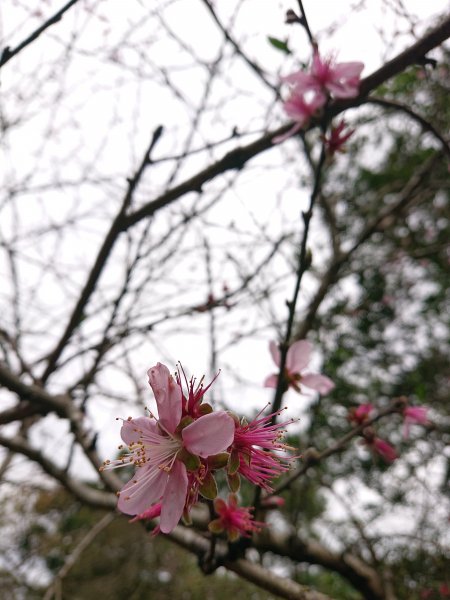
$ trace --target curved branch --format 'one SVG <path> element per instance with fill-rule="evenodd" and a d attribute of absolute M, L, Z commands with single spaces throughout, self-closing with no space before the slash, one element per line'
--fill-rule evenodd
<path fill-rule="evenodd" d="M 107 509 L 114 509 L 116 505 L 116 498 L 115 494 L 100 491 L 72 478 L 65 470 L 60 469 L 51 461 L 35 448 L 32 448 L 24 438 L 16 436 L 10 438 L 0 434 L 0 444 L 11 451 L 25 456 L 41 466 L 46 473 L 59 482 L 80 501 L 92 507 Z"/>
<path fill-rule="evenodd" d="M 302 541 L 296 534 L 284 534 L 271 530 L 266 529 L 260 534 L 255 542 L 255 547 L 262 552 L 270 551 L 277 555 L 286 557 L 297 562 L 304 562 L 321 566 L 339 574 L 350 582 L 356 589 L 362 593 L 365 600 L 386 600 L 381 579 L 377 571 L 355 555 L 345 552 L 341 554 L 337 554 L 330 551 L 315 540 Z"/>
<path fill-rule="evenodd" d="M 67 419 L 77 442 L 81 447 L 85 455 L 89 460 L 95 469 L 99 469 L 102 463 L 98 456 L 93 442 L 94 438 L 83 428 L 84 414 L 73 403 L 71 397 L 67 395 L 53 396 L 38 386 L 33 384 L 28 385 L 24 383 L 4 365 L 0 363 L 0 384 L 11 391 L 18 395 L 21 400 L 27 400 L 33 405 L 40 409 L 39 412 L 41 415 L 50 412 L 55 412 L 59 417 Z M 114 492 L 122 486 L 120 479 L 111 471 L 101 471 L 100 476 L 107 488 Z"/>
<path fill-rule="evenodd" d="M 444 150 L 450 157 L 450 145 L 447 141 L 431 123 L 406 105 L 403 104 L 396 101 L 373 97 L 368 97 L 366 103 L 374 104 L 392 110 L 400 111 L 408 115 L 416 121 L 417 121 L 424 131 L 431 133 L 441 144 Z"/>
<path fill-rule="evenodd" d="M 330 597 L 306 587 L 296 583 L 289 579 L 277 575 L 260 565 L 243 559 L 232 560 L 226 557 L 227 549 L 223 544 L 217 546 L 217 554 L 218 562 L 227 569 L 267 591 L 287 600 L 331 600 Z M 167 536 L 178 545 L 195 554 L 200 558 L 208 552 L 210 546 L 209 540 L 184 527 L 178 526 Z"/>

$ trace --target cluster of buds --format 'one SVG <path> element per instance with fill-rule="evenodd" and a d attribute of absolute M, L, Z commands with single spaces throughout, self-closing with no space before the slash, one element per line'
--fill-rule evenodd
<path fill-rule="evenodd" d="M 364 67 L 362 62 L 349 62 L 337 63 L 331 58 L 322 58 L 316 50 L 313 56 L 311 68 L 309 72 L 301 70 L 282 78 L 282 81 L 290 85 L 291 89 L 288 98 L 284 101 L 283 106 L 286 113 L 296 124 L 285 134 L 274 139 L 274 144 L 283 141 L 305 127 L 313 117 L 317 116 L 331 98 L 340 99 L 355 98 L 359 93 L 360 75 Z M 340 149 L 345 141 L 349 138 L 352 132 L 346 134 L 342 131 L 345 125 L 340 125 L 329 139 L 330 149 L 333 153 Z"/>
<path fill-rule="evenodd" d="M 394 447 L 388 442 L 377 436 L 375 429 L 372 425 L 367 424 L 361 432 L 365 445 L 375 454 L 381 457 L 385 462 L 390 463 L 394 462 L 398 456 Z M 411 424 L 419 424 L 424 425 L 428 423 L 427 412 L 427 408 L 423 406 L 408 406 L 408 400 L 404 397 L 398 398 L 399 411 L 402 415 L 404 420 L 404 425 L 403 434 L 404 438 L 408 437 Z M 350 409 L 348 416 L 348 420 L 352 423 L 359 426 L 366 424 L 370 420 L 374 410 L 374 406 L 370 403 L 366 403 Z"/>
<path fill-rule="evenodd" d="M 252 520 L 250 507 L 238 507 L 236 495 L 231 495 L 227 503 L 217 498 L 216 472 L 225 471 L 230 490 L 235 494 L 239 491 L 241 477 L 270 492 L 272 480 L 289 469 L 290 463 L 298 457 L 288 454 L 291 449 L 283 441 L 284 428 L 293 420 L 276 423 L 275 418 L 281 411 L 265 416 L 258 415 L 250 423 L 227 411 L 214 411 L 212 406 L 204 401 L 204 396 L 211 384 L 204 388 L 202 379 L 198 384 L 193 377 L 189 382 L 181 369 L 173 378 L 165 364 L 158 363 L 148 371 L 149 381 L 157 404 L 158 414 L 124 420 L 121 430 L 122 439 L 129 449 L 114 461 L 106 461 L 101 469 L 135 466 L 135 473 L 119 492 L 118 508 L 126 514 L 135 515 L 135 520 L 160 518 L 158 531 L 169 534 L 183 517 L 188 522 L 191 508 L 201 497 L 214 501 L 218 517 L 212 524 L 212 531 L 227 531 L 230 539 L 257 530 L 263 525 Z"/>

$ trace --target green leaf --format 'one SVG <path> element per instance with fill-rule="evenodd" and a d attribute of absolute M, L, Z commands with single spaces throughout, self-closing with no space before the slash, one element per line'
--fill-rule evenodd
<path fill-rule="evenodd" d="M 238 473 L 233 474 L 235 475 L 228 475 L 227 478 L 229 487 L 232 492 L 236 493 L 239 491 L 240 487 L 240 477 Z"/>
<path fill-rule="evenodd" d="M 212 469 L 220 469 L 226 466 L 229 460 L 230 455 L 226 452 L 223 452 L 218 454 L 209 456 L 207 460 L 208 466 Z"/>
<path fill-rule="evenodd" d="M 204 498 L 212 500 L 217 496 L 218 492 L 217 485 L 215 480 L 211 473 L 207 473 L 199 490 L 200 493 Z"/>
<path fill-rule="evenodd" d="M 268 36 L 268 42 L 275 48 L 285 53 L 286 54 L 291 54 L 292 52 L 289 48 L 287 44 L 287 41 L 285 42 L 276 38 Z"/>

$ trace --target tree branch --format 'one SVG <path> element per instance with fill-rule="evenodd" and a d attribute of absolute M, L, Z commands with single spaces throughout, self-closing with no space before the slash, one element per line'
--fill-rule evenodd
<path fill-rule="evenodd" d="M 227 556 L 227 548 L 222 544 L 217 546 L 217 556 L 219 564 L 223 565 L 224 567 L 265 590 L 288 600 L 332 600 L 330 597 L 296 583 L 289 579 L 279 576 L 260 565 L 244 559 L 230 560 Z M 190 529 L 178 526 L 167 536 L 178 545 L 195 554 L 201 558 L 209 549 L 209 542 L 206 538 L 201 536 Z"/>
<path fill-rule="evenodd" d="M 46 29 L 60 21 L 65 13 L 74 5 L 79 1 L 77 0 L 69 0 L 61 9 L 46 21 L 38 28 L 17 46 L 11 50 L 7 45 L 0 54 L 0 68 L 8 62 L 12 58 L 38 38 Z"/>
<path fill-rule="evenodd" d="M 124 229 L 123 225 L 126 212 L 130 205 L 135 190 L 146 168 L 151 162 L 151 152 L 162 133 L 162 127 L 158 127 L 154 132 L 149 146 L 145 153 L 140 165 L 132 179 L 129 180 L 127 191 L 123 200 L 119 211 L 112 223 L 108 232 L 98 253 L 94 264 L 90 272 L 87 280 L 75 306 L 65 330 L 53 352 L 49 355 L 47 366 L 41 378 L 42 382 L 45 382 L 54 370 L 58 360 L 71 336 L 80 323 L 87 304 L 91 296 L 94 291 L 115 243 L 119 235 Z"/>
<path fill-rule="evenodd" d="M 111 510 L 115 508 L 117 500 L 115 494 L 100 491 L 70 477 L 66 471 L 58 468 L 56 465 L 36 449 L 31 447 L 25 439 L 19 436 L 9 437 L 0 434 L 0 444 L 11 451 L 21 454 L 40 465 L 44 471 L 54 479 L 58 481 L 80 501 L 92 507 L 107 509 Z"/>

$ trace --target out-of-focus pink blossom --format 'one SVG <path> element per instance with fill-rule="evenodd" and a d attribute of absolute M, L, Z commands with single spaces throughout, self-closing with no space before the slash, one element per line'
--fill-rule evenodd
<path fill-rule="evenodd" d="M 317 391 L 323 395 L 328 393 L 335 387 L 333 382 L 328 377 L 319 374 L 303 372 L 310 362 L 310 357 L 312 350 L 312 345 L 306 340 L 300 340 L 292 344 L 288 350 L 283 378 L 287 386 L 291 387 L 300 393 L 302 385 Z M 280 366 L 280 352 L 276 343 L 271 340 L 269 347 L 272 357 L 276 365 Z M 278 383 L 278 374 L 273 374 L 266 378 L 264 385 L 266 387 L 276 388 Z"/>
<path fill-rule="evenodd" d="M 425 425 L 428 421 L 427 417 L 427 413 L 428 409 L 423 406 L 406 406 L 403 411 L 404 423 L 404 437 L 407 438 L 409 434 L 410 425 L 415 423 Z"/>
<path fill-rule="evenodd" d="M 325 144 L 327 152 L 329 156 L 333 156 L 337 152 L 345 153 L 344 143 L 351 137 L 355 131 L 354 129 L 348 129 L 345 131 L 347 124 L 343 119 L 339 124 L 331 128 L 330 133 L 322 138 Z"/>
<path fill-rule="evenodd" d="M 298 457 L 282 455 L 292 449 L 283 442 L 284 428 L 292 422 L 292 420 L 279 423 L 272 423 L 273 418 L 276 413 L 270 414 L 264 417 L 260 417 L 261 413 L 249 423 L 243 422 L 235 423 L 235 430 L 234 439 L 231 449 L 231 463 L 236 462 L 236 471 L 253 484 L 263 488 L 268 492 L 273 491 L 269 483 L 276 477 L 289 470 L 289 464 Z"/>
<path fill-rule="evenodd" d="M 367 404 L 362 404 L 357 407 L 354 407 L 349 410 L 348 419 L 351 422 L 360 425 L 369 419 L 370 415 L 374 408 L 374 406 L 370 403 L 365 403 Z"/>
<path fill-rule="evenodd" d="M 394 447 L 384 440 L 375 436 L 372 441 L 368 443 L 369 447 L 376 453 L 383 458 L 386 462 L 391 463 L 395 461 L 398 456 Z"/>
<path fill-rule="evenodd" d="M 323 58 L 316 52 L 313 57 L 311 71 L 308 73 L 304 71 L 299 71 L 283 78 L 283 81 L 290 83 L 298 93 L 304 93 L 311 91 L 323 93 L 327 92 L 335 98 L 352 98 L 357 96 L 359 91 L 360 77 L 362 71 L 364 67 L 364 63 L 356 61 L 352 62 L 335 63 L 332 58 Z"/>
<path fill-rule="evenodd" d="M 249 537 L 252 532 L 259 532 L 266 524 L 253 520 L 252 513 L 253 507 L 238 507 L 237 497 L 231 493 L 228 498 L 228 503 L 219 497 L 214 500 L 214 509 L 219 518 L 210 522 L 209 527 L 211 532 L 218 534 L 226 531 L 229 541 L 236 541 L 240 536 Z"/>
<path fill-rule="evenodd" d="M 148 371 L 149 381 L 154 393 L 158 409 L 159 420 L 148 417 L 141 417 L 124 421 L 121 431 L 121 437 L 129 448 L 129 453 L 114 461 L 106 461 L 104 468 L 111 468 L 132 465 L 137 469 L 132 479 L 120 490 L 118 508 L 126 514 L 140 515 L 157 504 L 161 504 L 160 517 L 160 528 L 163 533 L 168 533 L 176 526 L 180 519 L 186 503 L 188 492 L 188 478 L 186 466 L 182 460 L 182 451 L 186 451 L 191 455 L 203 458 L 225 451 L 232 443 L 235 429 L 234 420 L 225 412 L 211 413 L 200 417 L 178 431 L 182 414 L 182 396 L 181 389 L 171 376 L 166 366 L 159 363 Z"/>
<path fill-rule="evenodd" d="M 282 135 L 278 136 L 273 139 L 273 143 L 279 143 L 290 137 L 302 129 L 309 121 L 311 117 L 316 116 L 325 103 L 326 97 L 320 92 L 315 92 L 308 94 L 299 93 L 295 90 L 293 90 L 287 100 L 282 104 L 286 114 L 296 123 L 289 131 Z"/>

